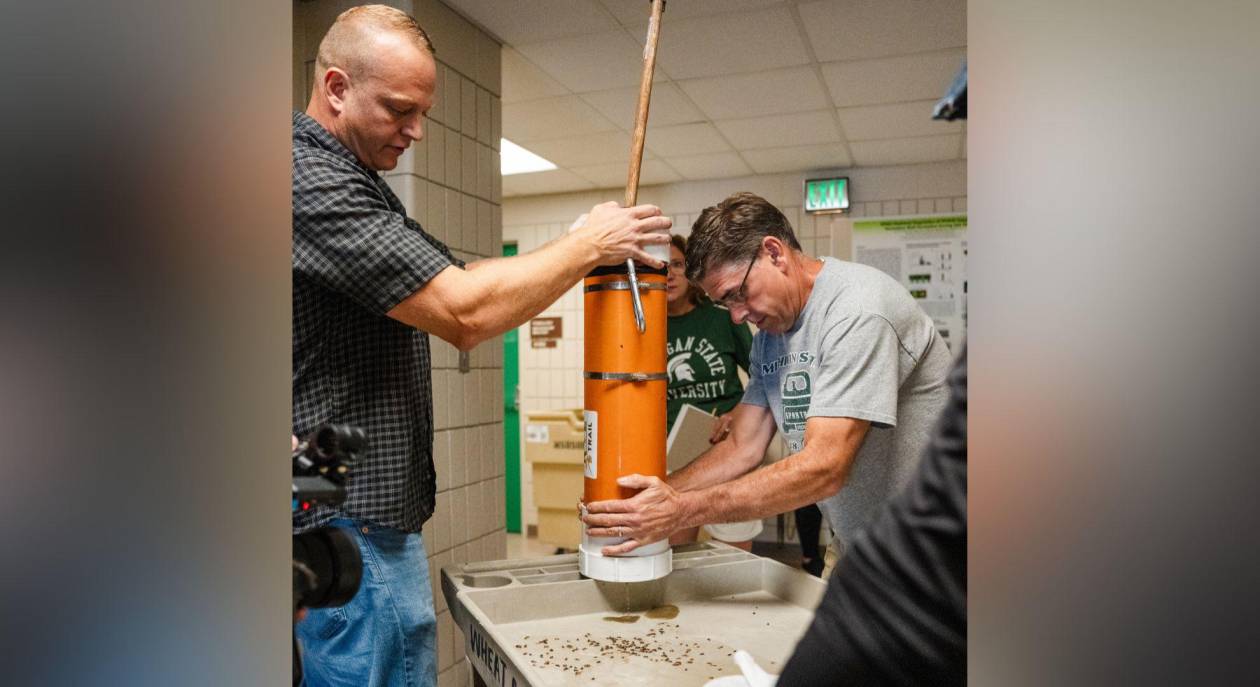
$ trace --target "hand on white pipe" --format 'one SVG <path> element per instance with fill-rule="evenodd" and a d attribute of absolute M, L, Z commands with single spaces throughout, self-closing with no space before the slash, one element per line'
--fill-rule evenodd
<path fill-rule="evenodd" d="M 667 260 L 672 219 L 662 215 L 660 208 L 652 205 L 638 205 L 628 208 L 623 208 L 615 202 L 610 201 L 595 206 L 587 213 L 579 217 L 570 228 L 570 233 L 582 235 L 599 256 L 598 265 L 617 265 L 630 258 L 657 269 L 664 267 Z"/>
<path fill-rule="evenodd" d="M 616 481 L 620 487 L 639 490 L 633 497 L 626 499 L 597 501 L 585 504 L 586 511 L 581 518 L 587 528 L 587 534 L 592 537 L 625 538 L 623 543 L 601 549 L 602 554 L 608 556 L 624 555 L 641 546 L 665 539 L 680 528 L 685 515 L 684 496 L 658 477 L 633 474 L 620 477 Z"/>

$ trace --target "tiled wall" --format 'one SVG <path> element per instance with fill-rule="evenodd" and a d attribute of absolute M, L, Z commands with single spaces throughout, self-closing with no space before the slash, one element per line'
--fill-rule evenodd
<path fill-rule="evenodd" d="M 397 168 L 383 175 L 408 209 L 410 215 L 466 262 L 499 255 L 502 247 L 501 188 L 498 151 L 501 125 L 500 44 L 435 0 L 386 3 L 411 13 L 431 36 L 437 51 L 438 73 L 437 98 L 425 128 L 425 137 L 402 157 Z M 463 637 L 453 623 L 439 584 L 439 568 L 455 563 L 500 559 L 506 556 L 503 445 L 503 346 L 501 336 L 484 343 L 469 353 L 465 372 L 461 370 L 459 351 L 442 340 L 432 336 L 435 419 L 435 457 L 438 491 L 435 514 L 423 529 L 438 616 L 439 685 L 468 685 L 472 677 L 464 655 Z M 339 13 L 362 2 L 319 0 L 294 4 L 294 107 L 305 110 L 318 40 Z"/>
<path fill-rule="evenodd" d="M 921 165 L 833 171 L 836 176 L 850 176 L 852 209 L 845 219 L 835 215 L 808 215 L 801 212 L 804 174 L 758 176 L 644 187 L 639 194 L 640 202 L 656 204 L 674 220 L 673 232 L 686 235 L 701 210 L 736 191 L 753 191 L 773 202 L 786 214 L 807 254 L 849 258 L 851 253 L 850 219 L 863 217 L 966 212 L 966 162 L 962 161 Z M 526 328 L 520 328 L 520 358 L 522 421 L 528 411 L 582 407 L 583 329 L 581 289 L 579 284 L 540 316 L 563 317 L 564 340 L 557 349 L 531 349 Z M 598 202 L 621 199 L 621 188 L 602 191 L 508 198 L 504 202 L 504 241 L 516 241 L 522 254 L 565 232 L 576 217 Z M 525 523 L 536 523 L 529 464 L 522 464 L 522 499 Z M 769 519 L 763 538 L 774 538 L 774 519 Z M 809 177 L 833 175 L 822 171 Z"/>

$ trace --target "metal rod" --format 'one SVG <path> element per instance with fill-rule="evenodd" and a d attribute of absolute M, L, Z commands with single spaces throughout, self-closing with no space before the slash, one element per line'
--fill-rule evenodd
<path fill-rule="evenodd" d="M 636 382 L 651 381 L 668 381 L 668 373 L 655 373 L 593 372 L 585 371 L 583 374 L 585 379 L 609 381 L 632 381 Z"/>
<path fill-rule="evenodd" d="M 633 263 L 633 259 L 628 259 L 627 262 L 628 275 L 632 299 L 632 306 L 637 330 L 641 334 L 645 333 L 646 329 L 646 324 L 641 297 L 639 293 L 636 269 Z"/>
<path fill-rule="evenodd" d="M 632 287 L 628 281 L 616 281 L 584 286 L 584 293 L 604 291 L 627 291 Z M 657 282 L 651 282 L 647 283 L 641 282 L 637 285 L 640 291 L 649 291 L 654 290 L 667 291 L 667 285 Z"/>
<path fill-rule="evenodd" d="M 645 138 L 661 18 L 664 10 L 665 0 L 652 0 L 651 14 L 645 46 L 643 68 L 633 137 L 632 142 L 625 199 L 625 207 L 631 207 L 636 204 Z M 636 272 L 633 259 L 627 259 L 628 275 L 636 325 L 640 334 L 645 333 L 646 325 Z"/>

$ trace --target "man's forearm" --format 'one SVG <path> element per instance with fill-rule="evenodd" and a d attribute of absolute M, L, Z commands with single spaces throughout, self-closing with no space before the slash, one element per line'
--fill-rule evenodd
<path fill-rule="evenodd" d="M 647 205 L 624 208 L 610 202 L 595 206 L 582 227 L 526 255 L 488 260 L 465 269 L 447 267 L 391 309 L 387 315 L 410 326 L 429 332 L 465 350 L 521 324 L 554 302 L 595 266 L 601 264 L 615 264 L 629 258 L 659 267 L 661 260 L 647 253 L 647 246 L 668 242 L 670 219 L 661 215 L 658 207 Z"/>
<path fill-rule="evenodd" d="M 703 524 L 759 519 L 794 510 L 803 506 L 821 501 L 837 493 L 845 481 L 852 454 L 841 456 L 839 460 L 825 455 L 826 447 L 811 451 L 808 447 L 804 450 L 777 463 L 753 471 L 737 479 L 682 493 L 686 515 L 683 527 L 691 527 Z"/>
<path fill-rule="evenodd" d="M 551 305 L 598 264 L 599 253 L 590 242 L 578 234 L 567 234 L 535 250 L 519 256 L 478 261 L 468 266 L 469 275 L 473 280 L 473 293 L 469 295 L 471 312 L 469 325 L 478 343 L 522 324 Z"/>
<path fill-rule="evenodd" d="M 697 490 L 733 480 L 747 473 L 760 463 L 760 457 L 753 455 L 750 460 L 751 447 L 739 447 L 732 438 L 714 445 L 685 467 L 669 475 L 666 481 L 677 491 L 688 491 Z"/>

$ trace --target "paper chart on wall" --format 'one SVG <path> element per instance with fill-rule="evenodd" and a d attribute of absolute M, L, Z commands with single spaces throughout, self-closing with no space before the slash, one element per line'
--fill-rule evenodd
<path fill-rule="evenodd" d="M 967 243 L 967 215 L 952 214 L 936 216 L 890 217 L 853 221 L 853 261 L 881 269 L 906 287 L 924 310 L 934 321 L 939 333 L 951 350 L 956 350 L 965 339 L 967 322 L 967 279 L 966 275 Z"/>

